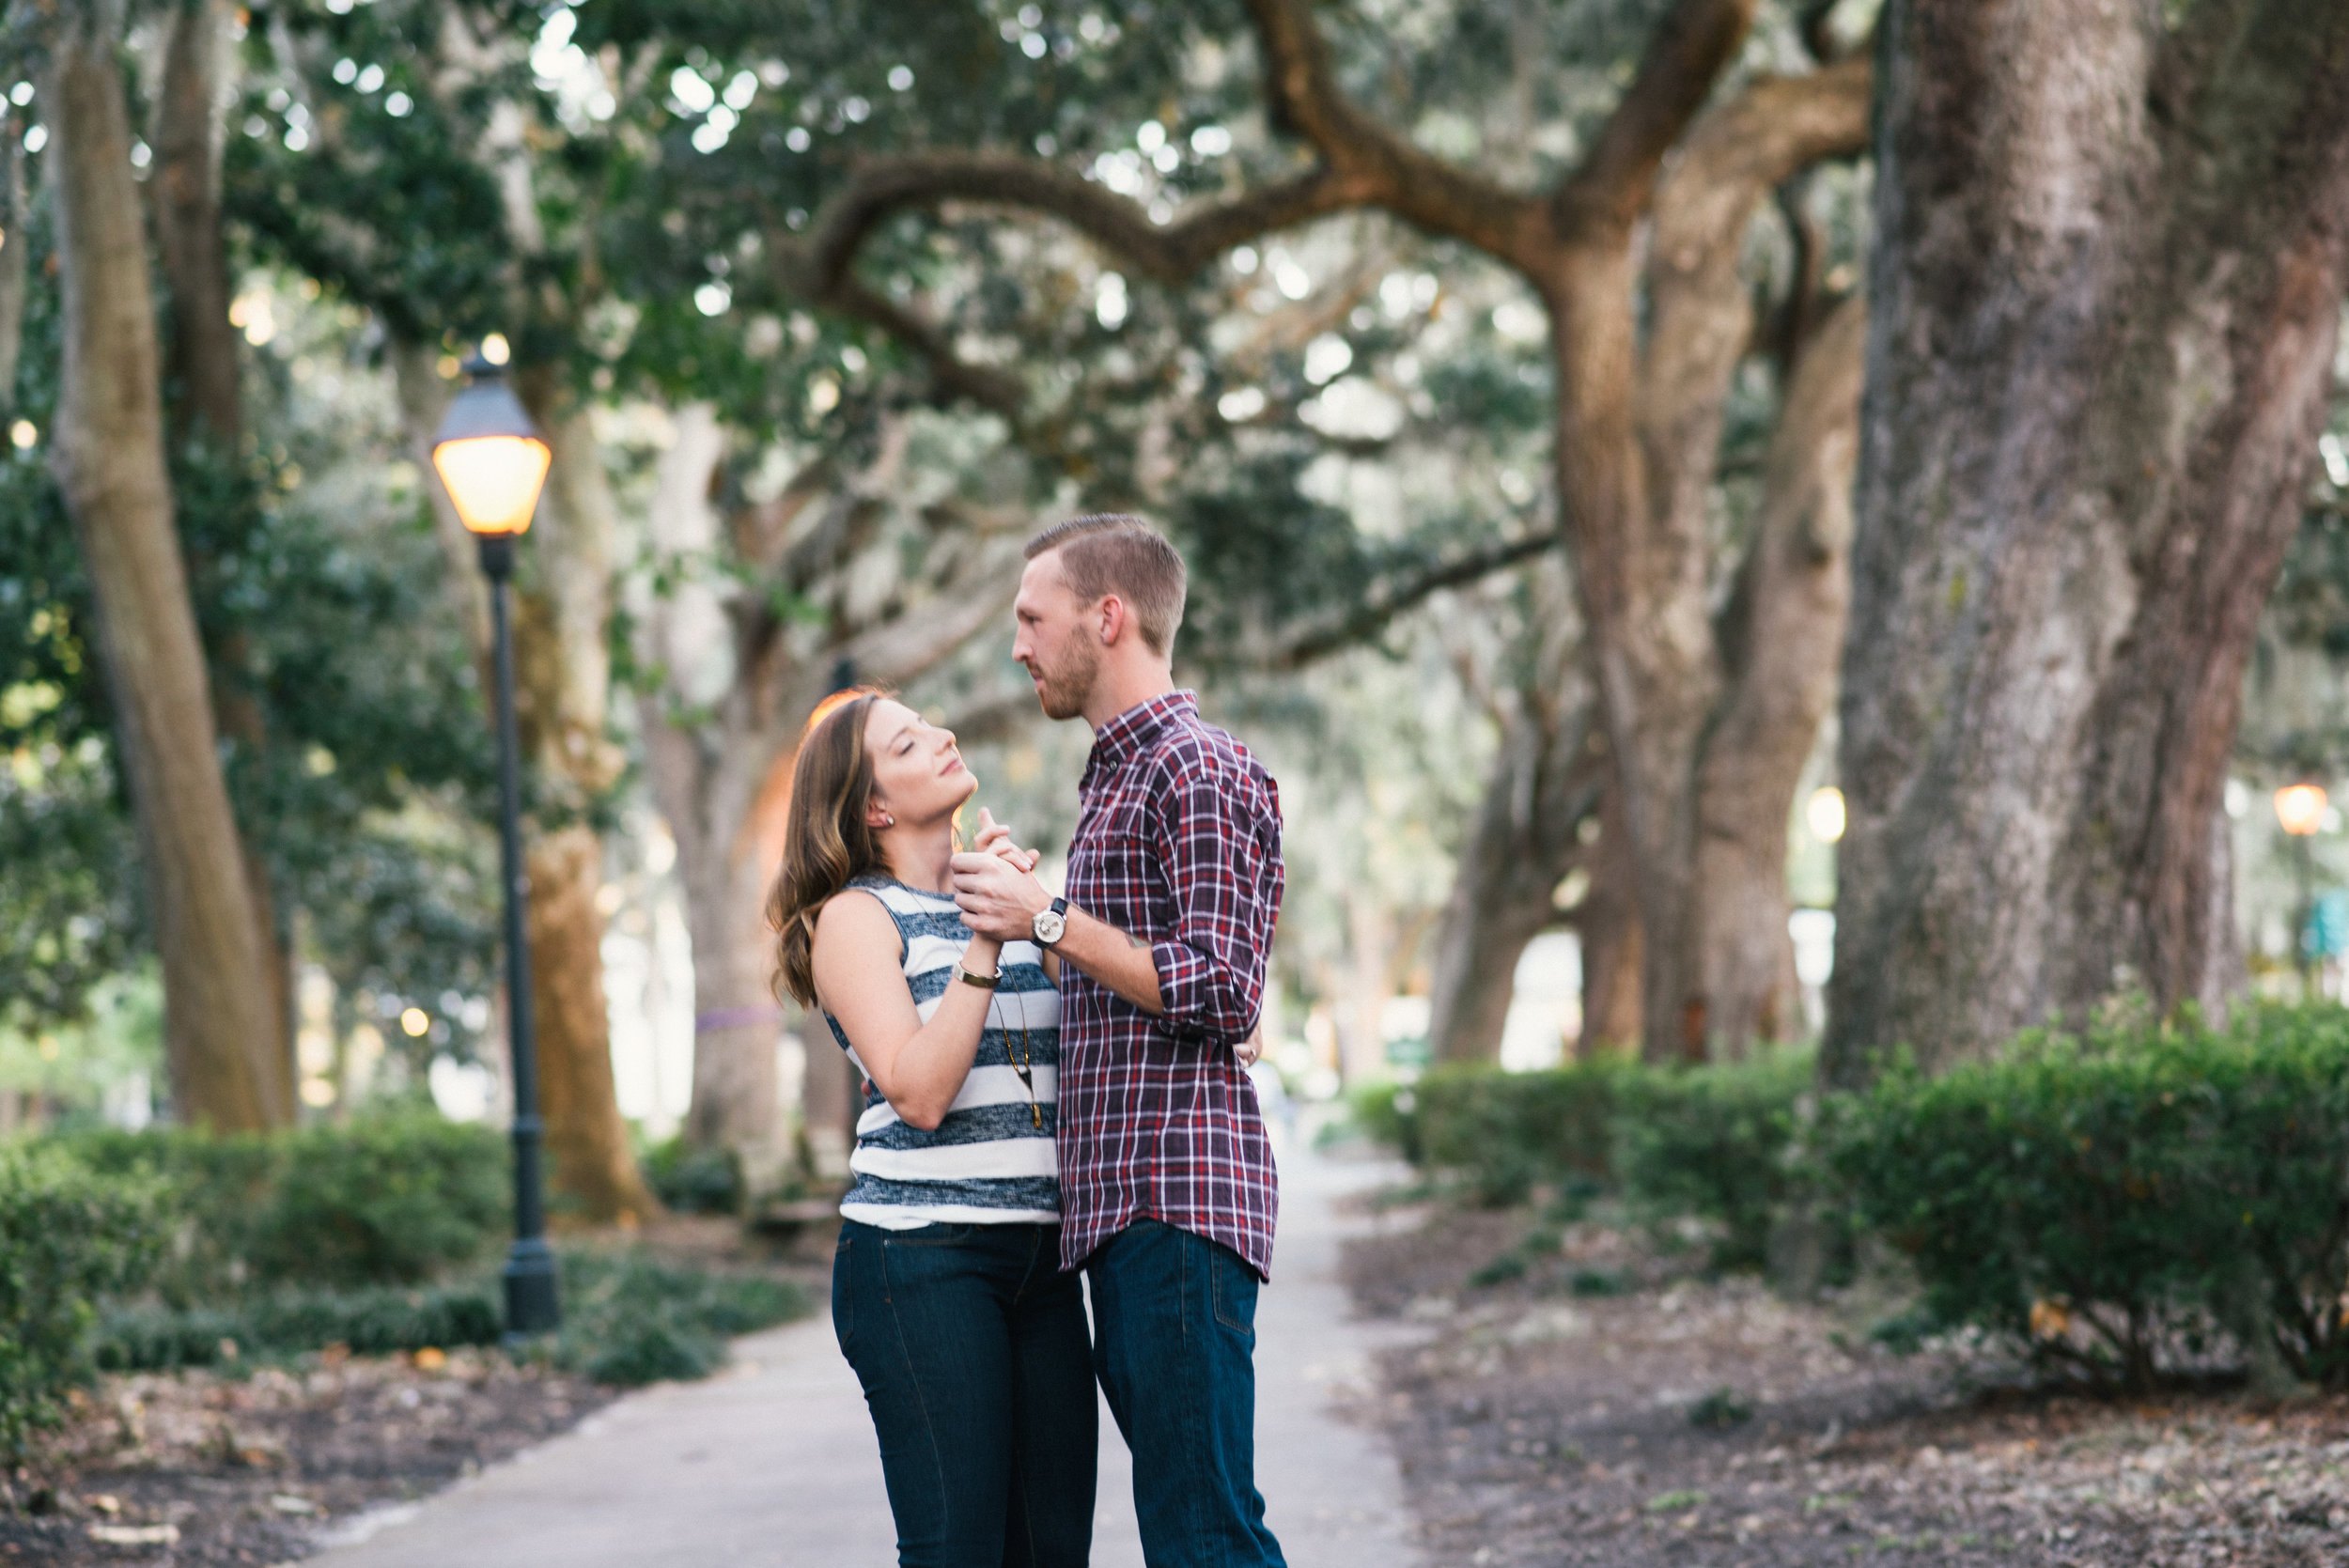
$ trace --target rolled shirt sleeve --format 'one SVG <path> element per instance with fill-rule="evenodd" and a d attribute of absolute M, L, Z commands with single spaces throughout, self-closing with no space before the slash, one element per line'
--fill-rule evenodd
<path fill-rule="evenodd" d="M 1278 805 L 1268 778 L 1220 768 L 1200 768 L 1176 777 L 1152 798 L 1158 815 L 1154 833 L 1175 917 L 1174 929 L 1152 946 L 1164 1021 L 1185 1035 L 1218 1044 L 1238 1044 L 1254 1030 L 1261 1015 L 1271 939 L 1282 894 Z"/>

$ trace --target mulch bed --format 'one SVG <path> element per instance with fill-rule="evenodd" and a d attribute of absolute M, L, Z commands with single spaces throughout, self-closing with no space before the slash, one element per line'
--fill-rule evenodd
<path fill-rule="evenodd" d="M 241 1378 L 199 1372 L 106 1378 L 37 1467 L 19 1470 L 4 1483 L 8 1509 L 0 1513 L 0 1562 L 74 1564 L 167 1560 L 175 1564 L 273 1564 L 314 1551 L 321 1527 L 376 1505 L 420 1497 L 572 1425 L 614 1395 L 575 1376 L 514 1364 L 496 1351 L 462 1349 L 410 1358 L 305 1357 L 291 1367 L 266 1366 Z"/>
<path fill-rule="evenodd" d="M 459 1348 L 408 1357 L 365 1358 L 329 1352 L 244 1369 L 110 1376 L 76 1403 L 75 1419 L 41 1445 L 38 1462 L 0 1476 L 0 1565 L 171 1564 L 173 1568 L 288 1563 L 331 1545 L 357 1514 L 423 1498 L 576 1424 L 619 1393 L 539 1365 L 519 1366 L 495 1348 Z M 760 1267 L 821 1292 L 828 1278 L 830 1232 L 820 1226 L 780 1237 L 748 1237 L 729 1220 L 679 1217 L 622 1239 L 676 1265 Z"/>
<path fill-rule="evenodd" d="M 2337 1568 L 2349 1562 L 2349 1398 L 2328 1395 L 2263 1405 L 2238 1389 L 2172 1389 L 2147 1403 L 2033 1388 L 2022 1368 L 1984 1347 L 1938 1344 L 1904 1359 L 1866 1341 L 1866 1327 L 1898 1304 L 1856 1288 L 1818 1303 L 1789 1303 L 1751 1280 L 1708 1279 L 1626 1229 L 1588 1222 L 1564 1227 L 1563 1248 L 1533 1260 L 1521 1278 L 1478 1289 L 1469 1278 L 1526 1235 L 1529 1217 L 1424 1205 L 1392 1211 L 1347 1250 L 1347 1280 L 1363 1312 L 1422 1326 L 1416 1341 L 1386 1352 L 1375 1418 L 1392 1433 L 1432 1568 L 1512 1564 L 1771 1568 L 1851 1561 L 2092 1565 L 2096 1568 Z"/>

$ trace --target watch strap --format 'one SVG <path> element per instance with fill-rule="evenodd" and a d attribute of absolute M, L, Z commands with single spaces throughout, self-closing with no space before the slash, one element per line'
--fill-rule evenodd
<path fill-rule="evenodd" d="M 957 981 L 986 990 L 994 990 L 1000 986 L 1001 972 L 981 975 L 968 970 L 957 960 L 953 967 L 953 976 Z"/>

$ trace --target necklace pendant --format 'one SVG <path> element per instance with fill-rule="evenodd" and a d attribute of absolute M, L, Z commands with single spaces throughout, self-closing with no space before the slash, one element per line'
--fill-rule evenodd
<path fill-rule="evenodd" d="M 1035 1127 L 1041 1131 L 1044 1125 L 1039 1105 L 1032 1104 L 1032 1112 Z"/>

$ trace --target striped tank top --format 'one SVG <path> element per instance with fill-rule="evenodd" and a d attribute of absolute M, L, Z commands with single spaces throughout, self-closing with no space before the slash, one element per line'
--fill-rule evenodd
<path fill-rule="evenodd" d="M 904 1122 L 869 1079 L 850 1168 L 852 1183 L 839 1208 L 843 1218 L 887 1229 L 909 1229 L 930 1223 L 1057 1223 L 1060 1217 L 1055 1151 L 1059 994 L 1043 969 L 1041 952 L 1033 941 L 1003 944 L 1000 974 L 972 1068 L 941 1125 L 926 1132 Z M 952 970 L 972 938 L 952 897 L 867 875 L 846 884 L 876 896 L 895 922 L 901 942 L 903 973 L 921 1018 L 927 1022 L 953 981 Z M 836 1020 L 827 1012 L 825 1021 L 862 1074 L 863 1065 Z"/>

